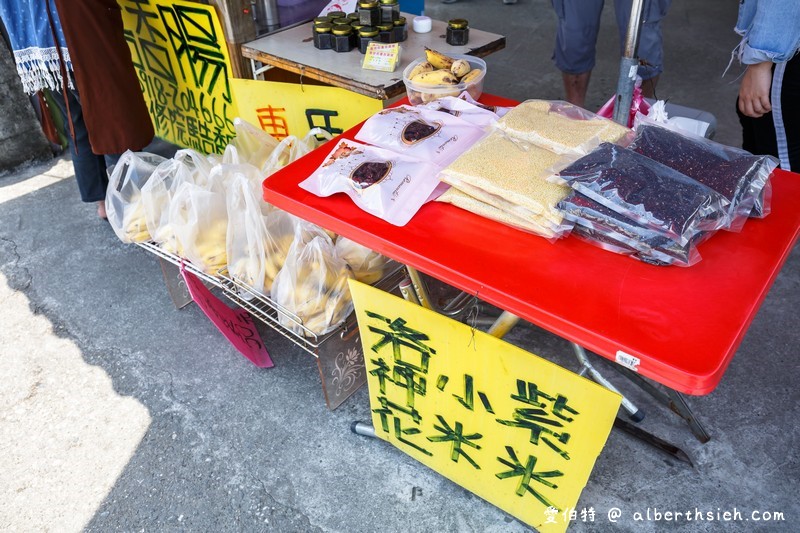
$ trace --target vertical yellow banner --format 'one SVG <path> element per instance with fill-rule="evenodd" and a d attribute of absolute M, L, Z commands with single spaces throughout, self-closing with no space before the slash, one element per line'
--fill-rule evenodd
<path fill-rule="evenodd" d="M 214 7 L 193 2 L 158 0 L 119 0 L 127 39 L 145 98 L 158 136 L 180 146 L 194 149 L 203 153 L 222 153 L 234 134 L 233 119 L 238 115 L 231 85 L 232 73 L 224 34 Z"/>
<path fill-rule="evenodd" d="M 582 490 L 607 439 L 621 400 L 619 395 L 546 360 L 468 326 L 377 289 L 351 280 L 350 287 L 357 315 L 367 372 L 372 419 L 377 435 L 443 475 L 541 531 L 564 532 Z"/>

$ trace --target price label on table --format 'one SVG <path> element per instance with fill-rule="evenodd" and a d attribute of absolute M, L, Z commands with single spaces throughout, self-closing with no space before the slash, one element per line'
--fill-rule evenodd
<path fill-rule="evenodd" d="M 368 44 L 364 59 L 362 64 L 362 68 L 389 72 L 393 72 L 399 63 L 400 59 L 400 48 L 398 43 L 381 43 L 373 41 Z"/>

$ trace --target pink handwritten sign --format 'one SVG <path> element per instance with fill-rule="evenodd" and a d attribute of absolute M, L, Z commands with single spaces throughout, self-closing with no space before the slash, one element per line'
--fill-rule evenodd
<path fill-rule="evenodd" d="M 185 281 L 190 294 L 195 302 L 238 351 L 257 366 L 263 368 L 270 368 L 274 365 L 255 326 L 249 313 L 242 309 L 234 310 L 230 308 L 210 292 L 197 277 L 181 266 L 181 273 Z"/>

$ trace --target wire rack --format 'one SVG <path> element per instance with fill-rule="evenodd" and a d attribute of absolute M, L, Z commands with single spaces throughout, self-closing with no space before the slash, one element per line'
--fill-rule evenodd
<path fill-rule="evenodd" d="M 319 357 L 319 349 L 330 338 L 343 335 L 357 326 L 354 312 L 341 324 L 329 332 L 319 335 L 307 328 L 302 319 L 257 290 L 229 276 L 227 270 L 223 270 L 213 275 L 208 274 L 183 258 L 166 251 L 152 242 L 144 242 L 137 245 L 179 268 L 182 264 L 186 270 L 213 287 L 217 288 L 231 301 L 247 311 L 256 318 L 315 357 Z M 374 286 L 389 291 L 393 291 L 405 274 L 402 265 L 392 262 L 386 270 L 387 274 Z"/>

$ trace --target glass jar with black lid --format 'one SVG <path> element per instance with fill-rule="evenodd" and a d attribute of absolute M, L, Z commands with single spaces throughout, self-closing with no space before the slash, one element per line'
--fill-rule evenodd
<path fill-rule="evenodd" d="M 376 27 L 379 32 L 376 40 L 382 43 L 390 43 L 394 42 L 393 37 L 393 27 L 394 27 L 392 23 L 382 23 Z"/>
<path fill-rule="evenodd" d="M 378 0 L 360 0 L 358 4 L 359 21 L 364 26 L 377 26 L 381 21 L 381 12 L 379 7 Z"/>
<path fill-rule="evenodd" d="M 366 53 L 369 43 L 373 41 L 377 38 L 379 32 L 376 27 L 368 26 L 362 26 L 358 31 L 359 45 L 359 49 L 362 54 Z"/>
<path fill-rule="evenodd" d="M 465 19 L 452 19 L 448 21 L 448 25 L 446 29 L 446 42 L 452 46 L 462 46 L 467 44 L 469 39 L 469 30 L 468 21 Z"/>
<path fill-rule="evenodd" d="M 315 47 L 321 50 L 330 50 L 333 46 L 333 39 L 332 30 L 333 26 L 330 22 L 324 21 L 325 22 L 314 23 L 313 28 L 313 42 Z"/>
<path fill-rule="evenodd" d="M 381 19 L 381 23 L 385 24 L 388 23 L 392 23 L 400 17 L 400 8 L 398 0 L 379 0 L 380 4 Z"/>
<path fill-rule="evenodd" d="M 355 35 L 352 28 L 349 24 L 344 24 L 342 25 L 336 25 L 332 27 L 333 41 L 333 49 L 337 52 L 349 52 L 354 48 Z"/>
<path fill-rule="evenodd" d="M 408 31 L 406 22 L 406 18 L 401 16 L 393 22 L 393 42 L 402 42 L 406 40 L 408 36 Z"/>

